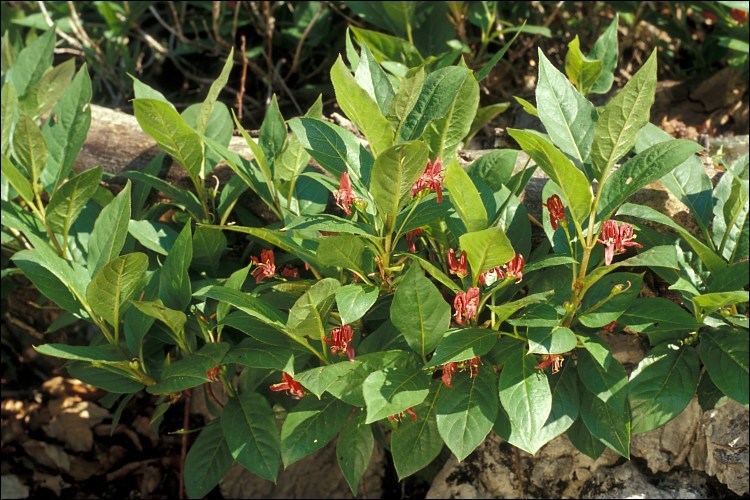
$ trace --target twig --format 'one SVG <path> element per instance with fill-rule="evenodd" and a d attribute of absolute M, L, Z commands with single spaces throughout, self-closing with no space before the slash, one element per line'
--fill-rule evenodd
<path fill-rule="evenodd" d="M 240 85 L 239 90 L 237 94 L 237 102 L 238 120 L 242 120 L 243 103 L 243 99 L 245 90 L 247 69 L 248 65 L 248 61 L 246 53 L 246 38 L 243 33 L 241 36 L 241 42 L 242 70 Z"/>
<path fill-rule="evenodd" d="M 304 42 L 308 36 L 317 21 L 317 20 L 324 10 L 326 6 L 326 2 L 321 2 L 320 8 L 317 11 L 302 34 L 295 50 L 291 66 L 285 77 L 287 79 L 296 71 Z"/>
<path fill-rule="evenodd" d="M 158 13 L 154 6 L 149 6 L 149 11 L 154 17 L 159 24 L 170 33 L 180 40 L 179 41 L 183 43 L 187 42 L 181 32 L 180 25 L 177 18 L 177 14 L 171 1 L 169 3 L 172 9 L 172 13 L 175 18 L 175 23 L 176 29 L 167 24 L 164 20 Z"/>
<path fill-rule="evenodd" d="M 181 437 L 180 473 L 179 499 L 182 500 L 185 498 L 185 464 L 188 446 L 188 433 L 184 432 Z M 185 400 L 184 398 L 183 421 L 183 431 L 188 431 L 190 424 L 190 405 L 192 397 L 192 391 L 189 389 L 184 392 Z"/>

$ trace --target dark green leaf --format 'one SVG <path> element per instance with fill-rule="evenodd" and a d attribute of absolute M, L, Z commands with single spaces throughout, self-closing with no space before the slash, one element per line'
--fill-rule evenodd
<path fill-rule="evenodd" d="M 428 158 L 428 150 L 426 145 L 420 141 L 397 145 L 382 151 L 375 161 L 373 166 L 370 190 L 373 198 L 378 208 L 378 213 L 384 222 L 391 217 L 394 222 L 396 216 L 409 199 L 413 185 L 424 171 Z"/>
<path fill-rule="evenodd" d="M 188 452 L 185 462 L 185 488 L 189 498 L 201 498 L 210 493 L 229 470 L 233 462 L 232 455 L 223 435 L 222 426 L 218 421 L 208 425 L 202 430 Z"/>
<path fill-rule="evenodd" d="M 322 448 L 331 441 L 344 425 L 350 413 L 351 408 L 337 399 L 326 397 L 320 400 L 307 396 L 288 413 L 281 430 L 281 450 L 284 466 L 287 467 L 308 455 Z"/>
<path fill-rule="evenodd" d="M 450 201 L 463 221 L 466 227 L 469 232 L 478 232 L 487 229 L 487 212 L 477 189 L 469 176 L 456 161 L 452 161 L 447 167 L 445 177 L 445 185 L 450 193 Z M 498 230 L 502 231 L 499 227 Z"/>
<path fill-rule="evenodd" d="M 580 411 L 582 419 L 591 434 L 617 453 L 628 459 L 630 450 L 630 418 L 627 406 L 617 410 L 587 390 L 582 390 Z"/>
<path fill-rule="evenodd" d="M 162 266 L 160 274 L 159 297 L 168 308 L 182 310 L 186 308 L 190 302 L 192 293 L 188 270 L 192 261 L 193 251 L 190 223 L 187 223 L 175 241 Z"/>
<path fill-rule="evenodd" d="M 700 356 L 713 382 L 723 393 L 742 404 L 748 405 L 748 376 L 749 372 L 748 349 L 749 342 L 747 331 L 740 330 L 727 327 L 707 330 L 700 334 Z"/>
<path fill-rule="evenodd" d="M 92 277 L 101 268 L 113 259 L 118 256 L 125 244 L 131 212 L 131 186 L 129 181 L 125 187 L 107 206 L 103 208 L 95 223 L 88 242 L 88 268 Z"/>
<path fill-rule="evenodd" d="M 441 390 L 447 390 L 440 383 L 434 393 L 434 397 L 430 397 L 424 404 L 414 409 L 418 417 L 416 422 L 409 416 L 405 417 L 399 428 L 392 433 L 391 442 L 391 451 L 398 478 L 402 479 L 418 471 L 426 466 L 438 456 L 443 447 L 443 442 L 438 430 L 436 418 L 436 402 Z"/>
<path fill-rule="evenodd" d="M 119 363 L 129 361 L 123 351 L 111 345 L 89 346 L 79 346 L 63 344 L 45 344 L 35 347 L 36 351 L 45 355 L 58 357 L 63 359 L 104 363 Z"/>
<path fill-rule="evenodd" d="M 402 412 L 421 403 L 428 396 L 431 377 L 429 373 L 414 367 L 393 367 L 373 372 L 364 381 L 362 388 L 367 408 L 367 424 Z"/>
<path fill-rule="evenodd" d="M 625 410 L 628 387 L 628 380 L 625 370 L 619 361 L 612 359 L 606 369 L 586 350 L 578 350 L 578 369 L 579 379 L 590 392 L 617 413 L 621 413 Z M 592 433 L 596 434 L 592 429 Z"/>
<path fill-rule="evenodd" d="M 498 334 L 496 331 L 490 329 L 470 328 L 454 330 L 445 334 L 437 347 L 433 356 L 424 368 L 429 368 L 441 365 L 450 362 L 464 361 L 478 356 L 482 356 L 490 351 L 497 344 Z"/>
<path fill-rule="evenodd" d="M 147 392 L 154 394 L 174 393 L 200 385 L 210 380 L 206 372 L 211 369 L 221 364 L 230 347 L 228 343 L 213 343 L 204 345 L 199 351 L 187 354 L 181 359 L 170 364 L 162 370 L 161 379 L 158 383 L 147 388 Z"/>
<path fill-rule="evenodd" d="M 529 347 L 529 353 L 544 354 L 560 354 L 574 350 L 577 344 L 577 339 L 575 335 L 569 328 L 559 326 L 553 327 L 532 327 L 528 329 Z"/>
<path fill-rule="evenodd" d="M 359 413 L 352 416 L 341 432 L 337 443 L 336 452 L 339 466 L 352 492 L 355 497 L 358 493 L 358 486 L 370 462 L 372 456 L 374 441 L 370 425 L 365 424 L 365 414 L 362 410 L 358 410 Z"/>

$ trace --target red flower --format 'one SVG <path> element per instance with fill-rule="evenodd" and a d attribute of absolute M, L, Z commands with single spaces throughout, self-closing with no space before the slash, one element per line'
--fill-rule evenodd
<path fill-rule="evenodd" d="M 405 236 L 408 246 L 408 251 L 412 253 L 416 253 L 415 238 L 421 237 L 423 235 L 423 231 L 420 227 L 411 231 L 408 231 Z"/>
<path fill-rule="evenodd" d="M 742 25 L 748 20 L 748 12 L 738 9 L 732 8 L 730 12 L 731 17 L 739 24 Z"/>
<path fill-rule="evenodd" d="M 438 203 L 442 203 L 442 183 L 443 179 L 442 170 L 442 158 L 437 158 L 434 163 L 428 161 L 427 165 L 423 173 L 413 186 L 411 192 L 411 197 L 415 196 L 420 192 L 424 190 L 429 190 L 437 192 L 437 199 Z"/>
<path fill-rule="evenodd" d="M 479 367 L 481 363 L 480 357 L 478 356 L 477 356 L 467 361 L 469 370 L 470 372 L 470 378 L 472 378 L 478 375 Z"/>
<path fill-rule="evenodd" d="M 407 408 L 406 410 L 395 415 L 388 416 L 388 419 L 392 421 L 397 421 L 400 423 L 407 412 L 412 418 L 415 423 L 417 421 L 417 417 L 416 413 L 411 409 L 413 408 Z"/>
<path fill-rule="evenodd" d="M 561 369 L 564 359 L 561 355 L 557 354 L 552 354 L 550 355 L 545 355 L 544 360 L 538 365 L 534 367 L 537 369 L 545 369 L 550 366 L 552 366 L 552 373 L 557 373 Z"/>
<path fill-rule="evenodd" d="M 257 267 L 251 274 L 256 279 L 256 283 L 258 283 L 267 277 L 273 277 L 275 273 L 274 254 L 273 249 L 263 249 L 261 252 L 261 258 L 259 259 L 255 256 L 251 256 L 251 260 Z"/>
<path fill-rule="evenodd" d="M 455 251 L 451 248 L 448 252 L 448 256 L 449 272 L 452 274 L 457 274 L 461 278 L 465 277 L 468 273 L 467 260 L 467 256 L 465 251 L 462 251 L 457 261 L 456 256 Z"/>
<path fill-rule="evenodd" d="M 522 254 L 518 254 L 504 266 L 506 270 L 506 277 L 515 277 L 519 279 L 515 283 L 521 283 L 523 276 L 523 271 L 525 264 L 525 260 Z"/>
<path fill-rule="evenodd" d="M 282 372 L 282 383 L 274 384 L 269 387 L 271 391 L 286 391 L 288 395 L 292 396 L 296 399 L 302 398 L 304 395 L 304 390 L 301 384 L 300 384 L 293 379 L 293 377 L 285 372 Z"/>
<path fill-rule="evenodd" d="M 718 19 L 718 16 L 713 12 L 707 10 L 703 10 L 701 13 L 702 17 L 707 21 L 711 21 L 707 24 L 715 24 Z"/>
<path fill-rule="evenodd" d="M 457 324 L 461 325 L 465 322 L 476 316 L 479 303 L 480 291 L 478 287 L 471 287 L 465 292 L 458 292 L 454 300 L 454 307 L 456 310 L 454 314 Z"/>
<path fill-rule="evenodd" d="M 206 376 L 210 381 L 215 382 L 219 381 L 219 378 L 221 367 L 222 366 L 218 365 L 206 371 Z"/>
<path fill-rule="evenodd" d="M 558 222 L 566 222 L 566 216 L 565 209 L 559 196 L 555 194 L 548 199 L 546 204 L 542 204 L 549 210 L 550 223 L 554 231 L 558 228 Z"/>
<path fill-rule="evenodd" d="M 616 321 L 612 321 L 603 327 L 603 331 L 606 333 L 610 334 L 614 333 L 615 329 L 617 328 L 618 324 Z"/>
<path fill-rule="evenodd" d="M 356 200 L 356 198 L 352 189 L 351 183 L 347 171 L 341 174 L 339 190 L 338 190 L 333 193 L 337 206 L 343 210 L 347 215 L 351 215 L 350 204 Z"/>
<path fill-rule="evenodd" d="M 478 279 L 479 284 L 483 285 L 490 286 L 499 279 L 504 279 L 505 275 L 503 271 L 500 266 L 497 266 L 481 274 Z"/>
<path fill-rule="evenodd" d="M 296 267 L 289 266 L 287 265 L 282 271 L 281 275 L 284 277 L 289 278 L 300 278 L 300 274 L 298 268 Z"/>
<path fill-rule="evenodd" d="M 458 363 L 456 362 L 450 362 L 443 364 L 442 371 L 442 381 L 447 387 L 451 387 L 452 374 L 456 372 Z"/>
<path fill-rule="evenodd" d="M 322 339 L 330 345 L 332 354 L 346 353 L 350 361 L 353 361 L 355 357 L 354 349 L 351 345 L 351 341 L 353 336 L 353 331 L 351 325 L 343 325 L 340 327 L 334 328 L 331 332 L 331 338 L 325 337 Z"/>
<path fill-rule="evenodd" d="M 602 238 L 597 240 L 605 246 L 605 264 L 610 266 L 614 255 L 624 253 L 627 247 L 635 246 L 642 249 L 642 245 L 633 241 L 636 237 L 632 226 L 624 222 L 618 227 L 618 223 L 613 220 L 608 220 L 603 223 L 602 230 Z"/>

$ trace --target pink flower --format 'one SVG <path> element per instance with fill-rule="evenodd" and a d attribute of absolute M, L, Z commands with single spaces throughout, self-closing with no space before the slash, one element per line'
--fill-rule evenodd
<path fill-rule="evenodd" d="M 566 216 L 565 209 L 559 196 L 555 194 L 548 198 L 547 203 L 542 205 L 549 210 L 550 223 L 554 231 L 558 228 L 558 222 L 562 222 L 566 221 Z"/>
<path fill-rule="evenodd" d="M 515 277 L 518 279 L 515 283 L 520 283 L 523 278 L 523 271 L 525 264 L 525 260 L 522 254 L 518 254 L 504 266 L 506 270 L 506 277 Z"/>
<path fill-rule="evenodd" d="M 354 361 L 355 357 L 354 349 L 351 345 L 351 341 L 353 336 L 353 331 L 351 325 L 343 325 L 340 327 L 334 328 L 331 332 L 331 338 L 325 337 L 323 339 L 327 344 L 331 345 L 331 354 L 346 353 L 350 361 Z"/>
<path fill-rule="evenodd" d="M 282 372 L 282 382 L 280 383 L 271 385 L 269 388 L 272 391 L 286 391 L 288 395 L 292 396 L 296 399 L 302 398 L 304 395 L 304 390 L 301 384 L 300 384 L 293 379 L 293 377 L 285 372 Z"/>
<path fill-rule="evenodd" d="M 465 322 L 476 316 L 479 303 L 480 291 L 478 287 L 471 287 L 465 292 L 458 292 L 454 300 L 454 305 L 455 311 L 454 315 L 457 324 L 461 325 Z"/>
<path fill-rule="evenodd" d="M 627 247 L 635 246 L 642 249 L 642 245 L 633 241 L 636 237 L 632 226 L 624 222 L 618 227 L 618 223 L 613 220 L 608 220 L 603 223 L 601 237 L 598 241 L 605 246 L 605 265 L 611 265 L 614 255 L 624 253 Z"/>
<path fill-rule="evenodd" d="M 505 275 L 503 271 L 500 266 L 497 266 L 481 274 L 478 279 L 479 284 L 487 286 L 491 286 L 493 283 L 499 279 L 504 279 Z"/>
<path fill-rule="evenodd" d="M 412 253 L 416 253 L 415 238 L 421 237 L 423 235 L 423 231 L 420 227 L 411 231 L 408 231 L 405 236 L 408 246 L 408 251 Z"/>
<path fill-rule="evenodd" d="M 467 259 L 467 255 L 465 251 L 462 251 L 457 260 L 455 251 L 451 248 L 448 252 L 448 259 L 449 271 L 451 274 L 455 274 L 462 278 L 468 274 Z"/>
<path fill-rule="evenodd" d="M 273 249 L 263 249 L 261 252 L 261 258 L 259 259 L 255 256 L 251 256 L 252 262 L 256 265 L 256 269 L 251 274 L 256 279 L 256 283 L 258 283 L 267 277 L 273 277 L 275 273 L 274 254 Z"/>
<path fill-rule="evenodd" d="M 423 173 L 413 186 L 411 192 L 411 197 L 415 196 L 420 192 L 424 190 L 429 190 L 437 192 L 437 199 L 438 203 L 442 203 L 442 183 L 443 179 L 442 170 L 442 158 L 437 158 L 434 163 L 428 161 L 427 165 Z"/>
<path fill-rule="evenodd" d="M 353 192 L 350 179 L 348 173 L 344 172 L 341 176 L 339 189 L 333 193 L 337 206 L 343 210 L 347 215 L 351 215 L 350 205 L 357 199 Z"/>
<path fill-rule="evenodd" d="M 537 369 L 545 369 L 550 366 L 552 366 L 552 373 L 557 373 L 561 369 L 564 359 L 561 355 L 557 354 L 552 354 L 550 355 L 545 355 L 544 360 L 538 365 L 534 367 Z"/>

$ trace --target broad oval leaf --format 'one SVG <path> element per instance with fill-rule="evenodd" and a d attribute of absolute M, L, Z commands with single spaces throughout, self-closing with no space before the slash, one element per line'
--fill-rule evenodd
<path fill-rule="evenodd" d="M 140 253 L 132 253 L 115 258 L 97 271 L 88 286 L 86 292 L 87 299 L 94 313 L 100 316 L 117 331 L 119 330 L 119 323 L 129 301 L 139 293 L 145 285 L 148 266 L 148 258 L 146 254 Z"/>
<path fill-rule="evenodd" d="M 700 356 L 713 382 L 723 393 L 742 404 L 748 405 L 748 389 L 749 360 L 748 347 L 749 343 L 748 332 L 727 327 L 707 330 L 700 334 L 701 347 Z"/>
<path fill-rule="evenodd" d="M 577 344 L 577 339 L 575 335 L 569 328 L 559 326 L 553 327 L 532 327 L 528 329 L 529 345 L 529 353 L 544 354 L 560 354 L 574 350 Z"/>
<path fill-rule="evenodd" d="M 502 228 L 498 226 L 494 226 L 480 231 L 467 232 L 459 237 L 459 243 L 461 250 L 466 251 L 467 255 L 467 259 L 471 268 L 473 279 L 473 283 L 476 284 L 480 275 L 485 272 L 497 266 L 507 263 L 515 256 L 515 252 L 511 243 Z"/>
<path fill-rule="evenodd" d="M 416 141 L 410 143 L 397 145 L 383 151 L 377 158 L 373 166 L 370 189 L 373 198 L 377 206 L 380 218 L 385 222 L 390 218 L 394 222 L 396 216 L 409 199 L 412 187 L 424 171 L 428 158 L 428 149 L 424 142 Z"/>
<path fill-rule="evenodd" d="M 219 422 L 212 422 L 202 430 L 190 448 L 185 460 L 185 488 L 189 498 L 202 498 L 214 489 L 228 471 L 233 462 L 232 456 L 223 434 L 222 427 Z"/>
<path fill-rule="evenodd" d="M 450 193 L 450 200 L 469 232 L 476 232 L 484 230 L 488 225 L 487 213 L 478 190 L 467 173 L 456 161 L 451 161 L 448 165 L 445 176 L 445 185 Z"/>
<path fill-rule="evenodd" d="M 124 246 L 128 231 L 128 227 L 131 214 L 131 185 L 129 180 L 125 187 L 108 205 L 104 207 L 99 215 L 89 238 L 87 263 L 90 274 L 94 276 L 99 269 L 118 256 Z"/>
<path fill-rule="evenodd" d="M 498 338 L 498 333 L 492 329 L 466 328 L 451 331 L 444 335 L 436 349 L 434 355 L 425 366 L 425 368 L 430 368 L 450 362 L 464 361 L 487 353 L 496 345 Z"/>
<path fill-rule="evenodd" d="M 429 373 L 414 367 L 393 367 L 373 372 L 365 379 L 362 388 L 367 408 L 367 416 L 366 423 L 371 423 L 390 416 L 395 415 L 420 404 L 428 396 L 431 377 Z"/>
<path fill-rule="evenodd" d="M 627 374 L 619 361 L 612 359 L 605 368 L 586 350 L 577 350 L 578 358 L 578 371 L 579 377 L 584 386 L 595 396 L 612 408 L 616 412 L 622 413 L 626 406 L 628 383 Z"/>
<path fill-rule="evenodd" d="M 350 324 L 362 318 L 367 311 L 375 304 L 379 295 L 379 288 L 372 286 L 354 283 L 338 288 L 335 292 L 335 297 L 338 311 L 343 325 Z"/>
<path fill-rule="evenodd" d="M 331 441 L 344 425 L 350 413 L 351 407 L 335 398 L 325 397 L 319 400 L 308 396 L 302 400 L 288 413 L 281 430 L 281 453 L 284 466 L 287 467 L 308 455 L 322 448 Z"/>
<path fill-rule="evenodd" d="M 102 174 L 102 168 L 98 167 L 79 174 L 67 181 L 54 192 L 46 209 L 45 216 L 45 222 L 53 231 L 59 234 L 67 235 L 70 228 L 89 200 L 96 193 Z"/>
<path fill-rule="evenodd" d="M 391 450 L 395 467 L 398 477 L 402 479 L 418 471 L 426 466 L 438 456 L 443 447 L 443 442 L 438 430 L 436 418 L 436 402 L 441 390 L 446 390 L 440 383 L 433 395 L 425 403 L 414 410 L 417 414 L 417 422 L 413 421 L 411 417 L 406 417 L 396 430 L 392 433 L 391 442 Z"/>
<path fill-rule="evenodd" d="M 309 337 L 315 340 L 321 339 L 326 336 L 327 317 L 333 305 L 336 290 L 342 286 L 339 281 L 333 278 L 326 278 L 312 285 L 295 303 L 290 310 L 287 325 L 288 332 L 297 337 Z"/>
<path fill-rule="evenodd" d="M 598 439 L 608 447 L 629 460 L 630 444 L 630 418 L 627 404 L 620 409 L 615 409 L 587 390 L 583 390 L 581 396 L 581 403 L 580 410 L 581 418 L 592 435 Z"/>
<path fill-rule="evenodd" d="M 336 449 L 336 453 L 339 466 L 352 492 L 356 496 L 358 492 L 358 486 L 371 460 L 374 444 L 373 434 L 370 425 L 365 424 L 365 414 L 362 410 L 358 410 L 359 414 L 355 414 L 344 427 L 339 436 Z"/>
<path fill-rule="evenodd" d="M 220 364 L 231 347 L 228 343 L 213 343 L 204 345 L 199 351 L 185 355 L 182 359 L 173 362 L 162 370 L 161 379 L 158 383 L 147 388 L 147 392 L 154 394 L 174 393 L 200 385 L 210 380 L 206 372 Z"/>

